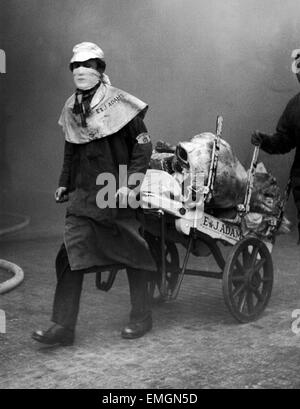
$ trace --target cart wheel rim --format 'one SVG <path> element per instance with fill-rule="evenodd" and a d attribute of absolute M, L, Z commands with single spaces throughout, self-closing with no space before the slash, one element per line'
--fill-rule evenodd
<path fill-rule="evenodd" d="M 232 249 L 227 260 L 224 270 L 223 277 L 223 290 L 225 302 L 233 316 L 240 322 L 249 322 L 257 319 L 264 310 L 267 305 L 272 292 L 273 282 L 273 268 L 272 259 L 268 249 L 262 241 L 256 238 L 245 238 L 236 244 Z"/>

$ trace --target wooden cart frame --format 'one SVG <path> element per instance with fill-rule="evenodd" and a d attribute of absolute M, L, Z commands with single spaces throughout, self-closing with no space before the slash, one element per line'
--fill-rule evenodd
<path fill-rule="evenodd" d="M 258 318 L 266 307 L 271 296 L 273 284 L 273 266 L 271 254 L 272 248 L 275 241 L 275 234 L 281 224 L 285 203 L 289 194 L 289 184 L 279 214 L 270 219 L 268 230 L 268 240 L 264 240 L 252 233 L 244 235 L 241 225 L 250 208 L 250 202 L 259 151 L 259 147 L 255 146 L 248 176 L 247 187 L 244 202 L 237 207 L 239 221 L 234 223 L 219 219 L 204 211 L 204 205 L 212 198 L 218 160 L 219 150 L 223 119 L 220 115 L 217 119 L 216 134 L 213 147 L 207 186 L 199 186 L 200 192 L 200 198 L 195 211 L 190 212 L 180 208 L 181 217 L 174 217 L 174 221 L 177 231 L 182 233 L 187 239 L 185 256 L 181 265 L 176 243 L 168 233 L 166 220 L 171 216 L 161 209 L 144 209 L 144 235 L 155 258 L 158 266 L 157 275 L 150 285 L 150 292 L 153 296 L 156 288 L 158 288 L 161 300 L 173 300 L 177 298 L 184 276 L 187 275 L 207 277 L 222 280 L 223 293 L 225 302 L 229 310 L 235 319 L 242 323 L 250 322 Z M 197 270 L 188 268 L 188 262 L 194 248 L 200 242 L 205 244 L 219 267 L 218 271 Z M 107 291 L 112 285 L 117 272 L 120 267 L 117 266 L 110 271 L 109 279 L 105 282 L 101 282 L 101 276 L 97 276 L 97 287 Z M 149 214 L 159 222 L 159 229 L 154 234 L 147 227 L 147 218 Z M 225 243 L 232 246 L 225 260 L 218 243 Z"/>
<path fill-rule="evenodd" d="M 159 267 L 160 275 L 156 283 L 159 289 L 160 297 L 165 300 L 176 299 L 185 275 L 201 276 L 222 280 L 223 293 L 225 302 L 232 315 L 240 322 L 245 323 L 257 319 L 266 307 L 271 296 L 273 284 L 273 266 L 271 254 L 272 248 L 275 241 L 275 234 L 281 223 L 285 204 L 289 194 L 289 184 L 286 190 L 285 198 L 282 202 L 279 214 L 275 217 L 270 218 L 267 235 L 268 239 L 263 239 L 252 233 L 244 234 L 241 228 L 244 218 L 250 210 L 250 202 L 259 152 L 259 147 L 255 146 L 248 176 L 247 187 L 244 202 L 237 207 L 239 221 L 234 223 L 224 221 L 204 212 L 204 204 L 210 200 L 212 196 L 218 161 L 220 138 L 222 130 L 223 117 L 218 116 L 217 121 L 216 131 L 207 186 L 200 186 L 202 197 L 196 211 L 191 218 L 188 214 L 181 218 L 177 218 L 175 222 L 177 230 L 189 237 L 185 255 L 181 267 L 178 250 L 175 243 L 167 237 L 166 224 L 166 213 L 161 209 L 150 211 L 160 220 L 160 231 L 158 236 L 146 233 L 147 240 L 153 253 L 160 256 L 160 263 Z M 197 270 L 188 268 L 188 262 L 193 249 L 197 245 L 197 241 L 204 243 L 209 249 L 219 268 L 218 271 Z M 225 260 L 217 242 L 222 242 L 232 246 Z M 154 289 L 152 284 L 152 294 Z"/>

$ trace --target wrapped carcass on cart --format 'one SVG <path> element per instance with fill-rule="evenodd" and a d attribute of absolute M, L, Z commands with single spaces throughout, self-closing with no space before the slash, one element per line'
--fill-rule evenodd
<path fill-rule="evenodd" d="M 194 186 L 193 175 L 203 175 L 202 185 L 207 185 L 210 171 L 215 135 L 211 133 L 203 133 L 193 137 L 190 141 L 181 142 L 175 147 L 163 142 L 159 142 L 152 156 L 150 165 L 152 169 L 160 170 L 161 174 L 153 172 L 152 177 L 145 180 L 143 188 L 149 191 L 149 183 L 156 185 L 160 184 L 161 195 L 165 197 L 169 196 L 178 205 L 174 207 L 178 210 L 181 204 L 185 205 L 189 189 L 197 190 L 196 181 Z M 239 161 L 228 142 L 220 137 L 218 159 L 212 195 L 205 203 L 205 211 L 213 214 L 217 217 L 225 219 L 235 219 L 237 206 L 244 203 L 247 188 L 248 174 L 244 167 Z M 282 208 L 283 198 L 275 178 L 266 171 L 263 164 L 259 164 L 254 176 L 253 187 L 250 204 L 250 211 L 244 218 L 245 228 L 263 235 L 270 218 L 278 216 Z M 289 232 L 289 221 L 284 217 L 278 232 Z M 192 206 L 190 201 L 187 206 Z"/>
<path fill-rule="evenodd" d="M 237 158 L 230 146 L 225 140 L 220 138 L 219 149 L 219 157 L 216 169 L 216 173 L 212 198 L 207 204 L 207 207 L 218 209 L 225 209 L 232 208 L 238 204 L 243 202 L 245 195 L 247 180 L 247 172 Z M 212 156 L 215 135 L 211 133 L 203 133 L 193 137 L 189 142 L 182 142 L 177 145 L 173 161 L 173 165 L 175 172 L 174 177 L 179 181 L 185 181 L 185 186 L 189 185 L 188 177 L 191 175 L 198 175 L 202 173 L 204 176 L 204 185 L 207 185 Z"/>

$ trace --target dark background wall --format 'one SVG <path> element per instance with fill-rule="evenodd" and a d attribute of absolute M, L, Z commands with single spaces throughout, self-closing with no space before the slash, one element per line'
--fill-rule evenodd
<path fill-rule="evenodd" d="M 62 160 L 63 138 L 57 122 L 64 101 L 73 91 L 72 77 L 68 67 L 73 45 L 82 41 L 97 42 L 106 54 L 107 70 L 113 85 L 124 89 L 150 104 L 150 108 L 146 123 L 154 141 L 163 138 L 174 143 L 187 139 L 200 132 L 214 130 L 216 116 L 221 113 L 224 117 L 224 137 L 232 144 L 243 164 L 248 166 L 251 158 L 250 134 L 256 127 L 271 133 L 287 101 L 298 91 L 298 84 L 291 70 L 291 50 L 300 47 L 300 0 L 5 0 L 1 0 L 1 31 L 0 47 L 7 52 L 7 74 L 0 76 L 1 108 L 0 135 L 0 156 L 1 188 L 16 191 L 24 191 L 28 197 L 36 193 L 52 193 L 56 186 Z M 262 160 L 284 185 L 293 154 L 272 158 L 262 153 Z"/>

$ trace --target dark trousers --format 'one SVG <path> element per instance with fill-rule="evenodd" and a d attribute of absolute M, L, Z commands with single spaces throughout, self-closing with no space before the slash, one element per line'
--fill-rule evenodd
<path fill-rule="evenodd" d="M 80 302 L 83 281 L 85 272 L 83 271 L 71 271 L 65 246 L 63 244 L 58 253 L 56 260 L 56 266 L 57 284 L 55 293 L 53 306 L 52 321 L 67 328 L 74 329 L 76 325 Z M 151 316 L 150 302 L 148 292 L 148 283 L 150 272 L 143 270 L 139 270 L 127 267 L 127 272 L 130 294 L 131 303 L 130 322 L 139 322 L 144 320 Z"/>
<path fill-rule="evenodd" d="M 292 176 L 291 178 L 292 186 L 292 190 L 295 204 L 297 209 L 298 227 L 298 244 L 300 244 L 300 176 Z"/>

